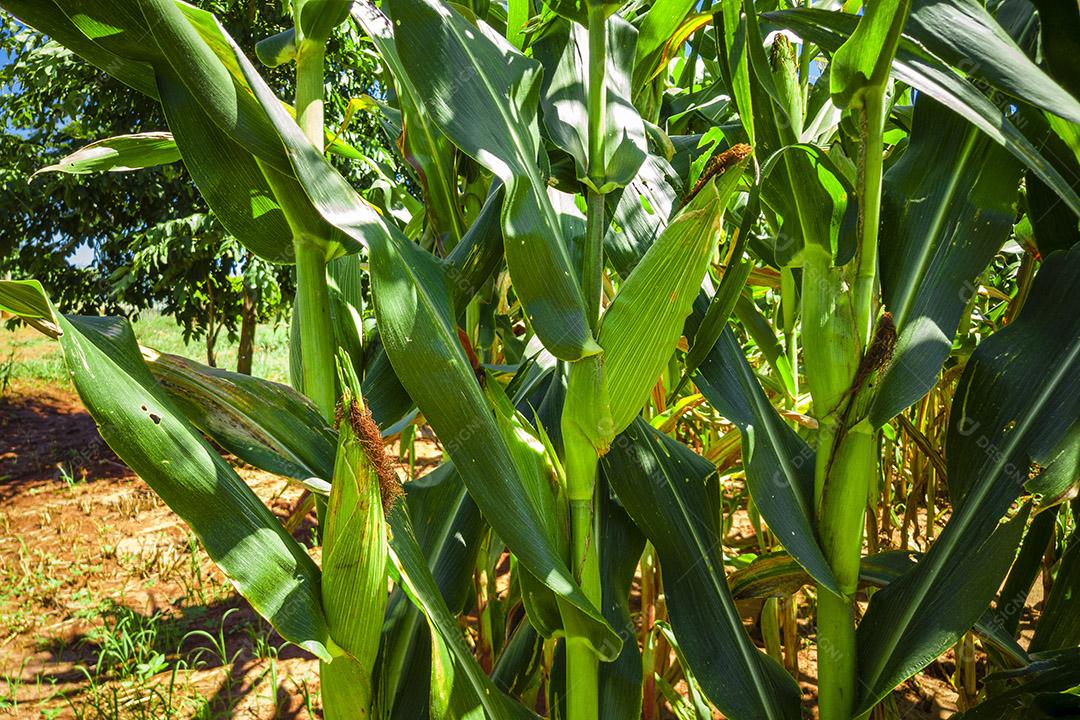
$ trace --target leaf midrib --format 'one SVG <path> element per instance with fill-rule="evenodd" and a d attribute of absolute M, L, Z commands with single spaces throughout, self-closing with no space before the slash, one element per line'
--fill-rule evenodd
<path fill-rule="evenodd" d="M 946 189 L 925 234 L 926 240 L 919 252 L 914 272 L 909 277 L 909 281 L 903 288 L 901 298 L 897 301 L 894 313 L 896 326 L 902 331 L 909 313 L 915 301 L 917 289 L 921 286 L 936 250 L 941 247 L 942 240 L 941 235 L 954 198 L 958 191 L 961 177 L 967 169 L 979 132 L 974 125 L 968 124 L 960 157 L 953 165 Z"/>
<path fill-rule="evenodd" d="M 749 671 L 759 698 L 770 718 L 783 718 L 782 713 L 778 714 L 774 702 L 773 693 L 769 691 L 769 684 L 761 675 L 761 664 L 757 655 L 758 651 L 747 647 L 749 641 L 742 632 L 742 621 L 733 610 L 733 605 L 721 600 L 720 604 L 730 626 L 734 629 L 740 654 Z M 682 500 L 668 471 L 664 468 L 664 477 L 681 514 L 684 518 L 699 556 L 708 568 L 708 575 L 710 583 L 721 598 L 725 592 L 731 593 L 725 584 L 722 588 L 717 581 L 717 572 L 708 547 L 702 540 L 691 520 L 691 516 Z M 648 438 L 655 452 L 659 442 L 654 438 Z"/>
<path fill-rule="evenodd" d="M 936 554 L 927 554 L 928 569 L 915 589 L 912 599 L 902 610 L 899 622 L 890 623 L 891 631 L 887 630 L 886 651 L 877 654 L 867 686 L 872 687 L 879 681 L 887 663 L 906 631 L 916 611 L 922 604 L 931 586 L 940 573 L 942 564 L 951 554 L 957 541 L 980 511 L 981 504 L 996 482 L 997 477 L 1027 433 L 1044 406 L 1056 392 L 1057 387 L 1080 357 L 1080 341 L 1074 341 L 1063 362 L 1058 365 L 1049 381 L 1043 387 L 1034 403 L 1021 421 L 1010 431 L 1008 439 L 1001 452 L 997 453 L 990 472 L 986 473 L 993 481 L 976 484 L 957 515 L 950 521 L 949 525 L 957 524 L 958 529 L 951 534 L 943 536 L 934 547 L 943 546 L 943 550 Z"/>

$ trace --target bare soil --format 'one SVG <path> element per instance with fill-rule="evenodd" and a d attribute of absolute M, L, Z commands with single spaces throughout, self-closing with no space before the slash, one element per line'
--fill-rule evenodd
<path fill-rule="evenodd" d="M 143 713 L 137 707 L 154 708 L 172 672 L 153 675 L 153 656 L 159 653 L 167 663 L 184 665 L 173 683 L 176 717 L 307 718 L 309 705 L 317 706 L 317 664 L 307 653 L 287 644 L 239 598 L 180 521 L 107 447 L 74 393 L 34 384 L 14 384 L 0 400 L 0 659 L 0 713 L 18 717 L 158 717 L 158 711 Z M 278 478 L 241 465 L 240 474 L 277 515 L 288 517 L 302 492 Z M 296 532 L 298 539 L 311 536 L 311 524 L 303 523 Z M 204 630 L 213 638 L 192 632 Z"/>

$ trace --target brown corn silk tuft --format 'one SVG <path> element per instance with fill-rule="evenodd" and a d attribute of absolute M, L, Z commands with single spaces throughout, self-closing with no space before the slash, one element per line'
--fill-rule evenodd
<path fill-rule="evenodd" d="M 403 493 L 403 489 L 385 449 L 380 431 L 367 406 L 362 406 L 354 400 L 350 400 L 347 407 L 343 403 L 339 403 L 336 415 L 337 426 L 345 419 L 360 444 L 368 461 L 374 470 L 379 482 L 381 499 L 384 512 L 388 514 Z"/>
<path fill-rule="evenodd" d="M 750 155 L 753 151 L 750 145 L 743 143 L 739 143 L 715 155 L 708 161 L 699 178 L 692 188 L 684 197 L 677 208 L 680 209 L 689 203 L 713 177 L 724 173 Z"/>
<path fill-rule="evenodd" d="M 874 337 L 869 345 L 859 366 L 858 371 L 851 390 L 852 393 L 857 392 L 872 373 L 885 369 L 891 362 L 897 339 L 897 332 L 891 313 L 885 312 L 878 322 Z"/>
<path fill-rule="evenodd" d="M 832 464 L 847 432 L 852 410 L 860 396 L 860 391 L 871 376 L 880 379 L 881 374 L 891 363 L 897 339 L 897 333 L 891 312 L 884 312 L 877 324 L 874 336 L 869 344 L 857 369 L 856 376 L 846 394 L 846 398 L 840 418 L 840 432 L 837 433 L 832 445 L 827 473 L 831 471 Z"/>

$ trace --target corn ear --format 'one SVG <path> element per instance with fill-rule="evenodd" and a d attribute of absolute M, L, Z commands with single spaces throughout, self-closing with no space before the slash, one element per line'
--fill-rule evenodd
<path fill-rule="evenodd" d="M 322 663 L 321 680 L 325 716 L 330 719 L 372 717 L 372 672 L 378 650 L 382 621 L 387 601 L 387 536 L 384 513 L 394 501 L 397 488 L 393 472 L 382 452 L 381 438 L 369 412 L 359 406 L 354 396 L 347 395 L 341 412 L 338 446 L 331 492 L 326 512 L 323 554 L 322 594 L 331 636 L 341 652 L 329 663 Z"/>
<path fill-rule="evenodd" d="M 724 210 L 742 175 L 750 150 L 748 146 L 737 146 L 740 157 L 735 165 L 706 185 L 669 226 L 626 280 L 602 319 L 599 340 L 604 350 L 604 369 L 615 434 L 625 429 L 641 410 L 681 337 L 684 322 L 700 289 L 710 259 L 720 238 Z"/>
<path fill-rule="evenodd" d="M 815 413 L 820 423 L 836 418 L 856 376 L 861 357 L 861 344 L 857 331 L 851 294 L 843 268 L 834 267 L 829 251 L 825 247 L 807 244 L 803 272 L 802 301 L 804 366 L 812 397 Z"/>
<path fill-rule="evenodd" d="M 770 63 L 774 85 L 782 105 L 782 110 L 786 115 L 795 136 L 801 135 L 804 111 L 802 89 L 800 84 L 797 59 L 794 47 L 788 38 L 782 34 L 777 34 L 773 42 L 770 55 Z"/>

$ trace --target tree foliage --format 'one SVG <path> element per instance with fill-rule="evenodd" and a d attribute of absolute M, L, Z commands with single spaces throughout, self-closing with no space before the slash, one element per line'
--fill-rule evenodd
<path fill-rule="evenodd" d="M 0 214 L 0 277 L 36 277 L 63 290 L 54 300 L 64 312 L 136 313 L 152 307 L 176 319 L 187 340 L 202 338 L 213 363 L 215 340 L 223 333 L 236 342 L 247 315 L 249 322 L 276 322 L 287 318 L 295 287 L 290 268 L 259 261 L 232 239 L 199 194 L 182 163 L 177 162 L 138 172 L 74 175 L 36 172 L 90 143 L 119 135 L 168 129 L 159 104 L 81 60 L 69 50 L 6 14 L 0 16 Z M 375 62 L 352 32 L 341 31 L 331 40 L 331 68 L 335 70 L 328 97 L 329 118 L 342 123 L 350 100 L 378 90 L 374 80 Z M 216 13 L 236 39 L 253 55 L 255 42 L 292 26 L 290 5 L 274 1 L 205 0 L 197 4 Z M 341 136 L 350 142 L 369 147 L 373 157 L 380 157 L 381 129 L 370 113 L 355 113 Z M 284 98 L 293 95 L 294 79 L 288 69 L 266 70 L 268 80 Z M 342 168 L 357 185 L 370 185 L 373 173 L 360 164 Z"/>

